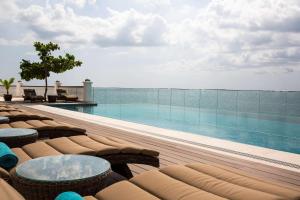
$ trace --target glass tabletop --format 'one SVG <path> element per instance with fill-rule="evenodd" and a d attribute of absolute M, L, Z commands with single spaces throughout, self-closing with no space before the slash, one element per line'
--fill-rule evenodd
<path fill-rule="evenodd" d="M 4 116 L 0 116 L 0 122 L 8 122 L 9 120 L 9 118 Z"/>
<path fill-rule="evenodd" d="M 21 177 L 32 180 L 37 181 L 53 182 L 70 181 L 83 179 L 105 174 L 110 171 L 111 167 L 109 162 L 101 158 L 96 157 L 92 156 L 80 155 L 62 155 L 60 156 L 48 156 L 34 159 L 27 161 L 20 165 L 16 169 L 16 174 Z"/>
<path fill-rule="evenodd" d="M 37 131 L 33 129 L 14 128 L 7 128 L 3 129 L 0 129 L 0 137 L 10 137 L 25 136 L 30 135 L 37 134 Z"/>

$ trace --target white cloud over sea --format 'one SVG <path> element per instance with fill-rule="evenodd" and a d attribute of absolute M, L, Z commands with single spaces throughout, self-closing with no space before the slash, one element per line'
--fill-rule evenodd
<path fill-rule="evenodd" d="M 67 0 L 61 1 L 57 0 L 39 1 L 3 0 L 0 3 L 0 48 L 4 65 L 17 65 L 7 70 L 2 74 L 17 76 L 20 58 L 35 59 L 27 52 L 32 52 L 32 43 L 36 40 L 58 42 L 67 51 L 73 53 L 85 62 L 83 67 L 68 73 L 64 76 L 60 75 L 52 78 L 73 77 L 74 73 L 79 73 L 74 80 L 65 79 L 67 83 L 73 84 L 87 77 L 91 77 L 98 86 L 112 86 L 133 87 L 136 80 L 136 86 L 147 87 L 191 87 L 195 88 L 222 87 L 235 89 L 300 89 L 300 81 L 295 79 L 300 75 L 300 0 L 198 0 L 126 0 L 122 1 L 112 0 Z M 252 88 L 250 82 L 243 84 L 241 80 L 247 81 L 246 79 L 260 80 L 261 84 L 254 82 Z"/>

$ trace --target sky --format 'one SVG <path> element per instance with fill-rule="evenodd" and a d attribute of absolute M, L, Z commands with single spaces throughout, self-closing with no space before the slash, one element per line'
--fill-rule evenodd
<path fill-rule="evenodd" d="M 51 85 L 57 80 L 61 81 L 63 85 L 81 85 L 83 80 L 87 78 L 92 80 L 94 86 L 103 87 L 189 88 L 212 89 L 275 90 L 300 90 L 300 0 L 47 0 L 0 0 L 0 78 L 14 77 L 20 81 L 19 64 L 22 59 L 34 61 L 38 59 L 33 47 L 33 41 L 54 42 L 59 43 L 61 50 L 54 55 L 70 53 L 83 62 L 82 66 L 62 74 L 51 74 L 49 81 Z M 44 84 L 43 81 L 34 80 L 29 82 L 23 82 L 27 85 Z"/>

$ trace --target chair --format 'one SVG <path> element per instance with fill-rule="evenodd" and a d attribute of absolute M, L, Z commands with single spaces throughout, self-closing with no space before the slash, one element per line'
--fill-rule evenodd
<path fill-rule="evenodd" d="M 74 95 L 68 95 L 66 91 L 67 90 L 61 89 L 57 89 L 57 96 L 58 94 L 57 100 L 72 101 L 77 101 L 78 99 L 78 97 Z"/>
<path fill-rule="evenodd" d="M 46 156 L 68 154 L 76 154 L 97 156 L 107 160 L 111 163 L 112 170 L 120 174 L 125 177 L 130 178 L 133 176 L 127 164 L 133 163 L 136 164 L 141 164 L 150 165 L 155 167 L 159 167 L 159 157 L 158 159 L 159 152 L 149 149 L 143 147 L 124 140 L 112 137 L 106 137 L 95 135 L 79 135 L 77 136 L 63 137 L 39 141 L 17 148 L 10 148 L 16 154 L 19 159 L 18 165 L 30 159 Z"/>
<path fill-rule="evenodd" d="M 24 89 L 24 97 L 23 95 L 24 101 L 30 100 L 31 102 L 40 101 L 42 102 L 46 100 L 45 99 L 44 97 L 40 95 L 36 95 L 36 93 L 34 89 Z"/>
<path fill-rule="evenodd" d="M 12 108 L 12 110 L 0 111 L 0 116 L 3 117 L 8 117 L 10 122 L 22 121 L 31 120 L 50 120 L 53 119 L 46 116 L 39 114 L 34 114 L 30 112 L 20 109 L 16 110 L 18 109 L 13 110 Z"/>
<path fill-rule="evenodd" d="M 7 128 L 26 128 L 33 129 L 37 130 L 39 139 L 40 138 L 53 138 L 69 136 L 80 135 L 85 135 L 86 130 L 69 124 L 45 118 L 46 119 L 34 120 L 16 121 L 8 123 L 4 123 L 0 124 L 0 129 Z M 0 114 L 2 113 L 1 111 Z"/>
<path fill-rule="evenodd" d="M 277 200 L 281 199 L 292 200 L 296 200 L 300 199 L 300 192 L 299 188 L 289 187 L 249 176 L 249 175 L 237 172 L 236 169 L 223 166 L 213 165 L 201 163 L 192 163 L 194 164 L 180 165 L 173 165 L 165 167 L 159 170 L 153 170 L 141 173 L 128 181 L 122 181 L 114 184 L 97 193 L 95 196 L 97 200 L 116 200 L 121 198 L 123 200 L 139 199 L 148 200 L 156 200 L 160 199 L 169 200 L 198 200 L 202 199 L 209 200 L 222 200 L 226 199 L 245 200 Z"/>
<path fill-rule="evenodd" d="M 21 109 L 16 108 L 4 107 L 0 106 L 0 112 L 4 112 L 13 111 L 18 111 Z"/>
<path fill-rule="evenodd" d="M 233 168 L 222 166 L 218 166 L 200 163 L 193 164 L 168 166 L 161 169 L 144 172 L 130 179 L 117 182 L 109 186 L 92 196 L 85 196 L 83 200 L 158 200 L 162 199 L 167 200 L 198 200 L 202 199 L 207 200 L 223 200 L 227 199 L 244 200 L 300 200 L 300 189 L 282 185 L 272 182 L 263 180 L 244 174 L 238 172 Z M 24 198 L 13 188 L 0 178 L 0 196 L 3 197 L 2 200 L 24 200 Z"/>

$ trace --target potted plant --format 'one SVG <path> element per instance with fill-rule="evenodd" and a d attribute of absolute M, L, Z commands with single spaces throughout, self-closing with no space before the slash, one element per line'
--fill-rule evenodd
<path fill-rule="evenodd" d="M 0 79 L 0 83 L 5 87 L 7 93 L 5 94 L 4 95 L 4 100 L 6 101 L 10 101 L 12 100 L 12 96 L 13 95 L 9 94 L 9 90 L 11 86 L 15 79 L 13 78 L 8 79 L 10 80 L 4 80 Z"/>

